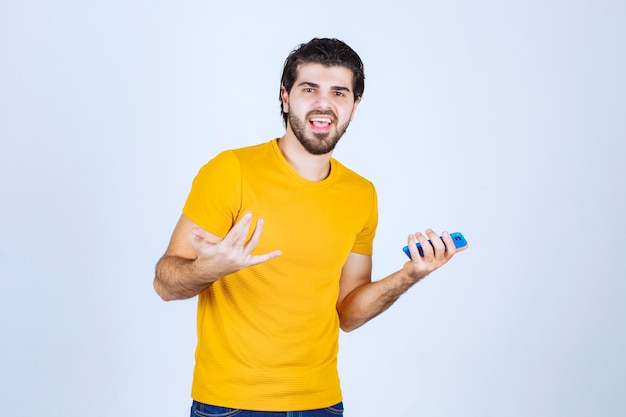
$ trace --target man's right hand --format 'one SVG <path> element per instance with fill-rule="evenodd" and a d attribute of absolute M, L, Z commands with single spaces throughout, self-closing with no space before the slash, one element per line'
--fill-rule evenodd
<path fill-rule="evenodd" d="M 199 227 L 192 227 L 191 232 L 194 236 L 192 244 L 197 256 L 195 263 L 200 270 L 206 270 L 207 274 L 217 279 L 247 267 L 268 261 L 280 255 L 281 251 L 277 250 L 261 255 L 250 255 L 258 244 L 263 228 L 263 219 L 257 219 L 255 227 L 250 239 L 246 241 L 252 221 L 252 213 L 247 212 L 232 228 L 222 240 L 216 243 L 213 235 Z"/>
<path fill-rule="evenodd" d="M 238 270 L 270 260 L 281 254 L 279 250 L 259 255 L 250 255 L 258 244 L 263 228 L 263 219 L 258 219 L 250 239 L 246 240 L 252 222 L 252 214 L 248 212 L 231 229 L 223 239 L 202 229 L 183 214 L 175 228 L 169 245 L 164 255 L 157 264 L 154 285 L 156 291 L 165 301 L 190 298 L 198 294 L 208 287 L 212 282 Z"/>

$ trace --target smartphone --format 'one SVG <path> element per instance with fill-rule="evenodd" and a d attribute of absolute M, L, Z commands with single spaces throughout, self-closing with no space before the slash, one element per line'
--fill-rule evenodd
<path fill-rule="evenodd" d="M 454 243 L 456 248 L 460 248 L 466 246 L 467 242 L 463 235 L 458 232 L 449 233 Z M 424 256 L 423 250 L 420 243 L 417 241 L 416 246 L 419 252 L 420 256 Z M 411 258 L 409 247 L 405 246 L 403 250 L 408 257 Z"/>

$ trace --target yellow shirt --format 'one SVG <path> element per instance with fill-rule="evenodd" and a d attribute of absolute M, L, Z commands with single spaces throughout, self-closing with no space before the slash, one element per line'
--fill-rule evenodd
<path fill-rule="evenodd" d="M 284 411 L 323 408 L 342 401 L 337 366 L 339 321 L 336 308 L 341 270 L 350 252 L 371 255 L 377 220 L 377 199 L 373 184 L 332 158 L 330 175 L 324 181 L 312 182 L 304 179 L 290 166 L 274 140 L 260 145 L 223 152 L 202 167 L 195 179 L 183 213 L 202 228 L 221 237 L 248 211 L 264 219 L 264 229 L 255 253 L 259 254 L 281 249 L 282 255 L 270 261 L 244 269 L 220 279 L 199 295 L 197 318 L 198 341 L 191 397 L 200 402 L 227 407 L 263 411 Z"/>

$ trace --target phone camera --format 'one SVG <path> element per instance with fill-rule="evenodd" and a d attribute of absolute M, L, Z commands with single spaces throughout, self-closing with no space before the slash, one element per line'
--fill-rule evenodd
<path fill-rule="evenodd" d="M 455 240 L 460 241 L 461 240 L 460 236 L 455 236 Z"/>

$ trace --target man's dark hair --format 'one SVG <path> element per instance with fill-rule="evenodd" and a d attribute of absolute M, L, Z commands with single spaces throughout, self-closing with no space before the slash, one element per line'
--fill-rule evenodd
<path fill-rule="evenodd" d="M 364 89 L 364 81 L 365 77 L 364 72 L 363 63 L 357 53 L 345 43 L 337 39 L 327 38 L 314 38 L 310 42 L 301 44 L 291 52 L 285 62 L 283 72 L 281 79 L 281 88 L 284 87 L 289 94 L 297 77 L 297 70 L 299 65 L 309 63 L 318 63 L 328 67 L 337 66 L 342 66 L 350 69 L 353 73 L 353 91 L 355 100 L 362 97 Z M 281 113 L 286 127 L 288 116 L 283 110 L 282 101 L 282 96 L 279 91 L 279 98 L 281 105 Z"/>

